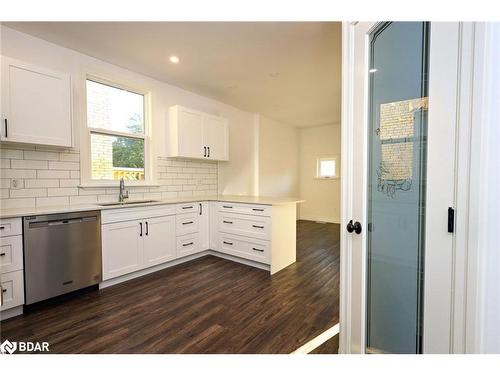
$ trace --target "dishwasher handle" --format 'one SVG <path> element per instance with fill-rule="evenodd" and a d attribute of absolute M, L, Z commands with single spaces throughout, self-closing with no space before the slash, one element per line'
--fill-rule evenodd
<path fill-rule="evenodd" d="M 55 226 L 66 225 L 85 222 L 96 221 L 98 217 L 94 216 L 89 216 L 91 217 L 82 217 L 67 219 L 50 220 L 29 222 L 29 229 L 36 228 L 46 227 L 51 226 Z"/>

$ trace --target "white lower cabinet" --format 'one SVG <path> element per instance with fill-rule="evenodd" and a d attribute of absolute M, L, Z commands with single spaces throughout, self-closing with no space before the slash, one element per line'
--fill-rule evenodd
<path fill-rule="evenodd" d="M 6 273 L 0 275 L 1 294 L 0 307 L 1 311 L 7 310 L 11 308 L 19 306 L 24 304 L 24 292 L 23 271 L 21 270 L 12 272 Z"/>
<path fill-rule="evenodd" d="M 149 267 L 170 261 L 176 258 L 175 229 L 176 222 L 175 220 L 175 216 L 167 216 L 148 219 L 145 220 L 144 243 L 144 265 Z"/>
<path fill-rule="evenodd" d="M 143 239 L 144 233 L 144 223 L 140 220 L 127 221 L 102 225 L 101 236 L 102 234 L 102 254 L 103 280 L 111 279 L 141 269 L 143 265 L 143 251 L 144 243 Z"/>
<path fill-rule="evenodd" d="M 22 232 L 22 218 L 6 218 L 0 220 L 0 311 L 4 311 L 22 306 L 24 303 L 24 272 Z M 1 317 L 5 320 L 5 315 Z"/>
<path fill-rule="evenodd" d="M 177 256 L 182 257 L 197 253 L 204 250 L 206 248 L 202 248 L 201 241 L 201 237 L 200 233 L 194 233 L 181 236 L 177 237 Z"/>

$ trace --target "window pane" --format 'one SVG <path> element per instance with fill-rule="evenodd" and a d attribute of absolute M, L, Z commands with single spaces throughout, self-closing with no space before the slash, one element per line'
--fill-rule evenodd
<path fill-rule="evenodd" d="M 87 121 L 89 127 L 106 129 L 125 133 L 144 134 L 144 96 L 139 94 L 99 83 L 87 79 L 86 87 L 87 89 Z"/>
<path fill-rule="evenodd" d="M 123 178 L 126 180 L 145 180 L 144 155 L 144 140 L 125 137 L 119 137 L 101 134 L 91 133 L 91 155 L 92 179 L 117 180 Z"/>
<path fill-rule="evenodd" d="M 320 163 L 320 177 L 334 177 L 335 175 L 335 160 L 321 160 Z"/>

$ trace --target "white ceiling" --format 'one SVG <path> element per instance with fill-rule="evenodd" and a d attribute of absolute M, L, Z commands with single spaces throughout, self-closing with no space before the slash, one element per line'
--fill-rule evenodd
<path fill-rule="evenodd" d="M 29 22 L 21 23 L 3 23 L 9 27 L 175 85 L 207 97 L 296 126 L 308 126 L 340 122 L 341 62 L 341 25 L 337 22 L 240 22 L 198 22 Z M 168 61 L 170 55 L 178 55 L 182 61 L 175 66 Z"/>

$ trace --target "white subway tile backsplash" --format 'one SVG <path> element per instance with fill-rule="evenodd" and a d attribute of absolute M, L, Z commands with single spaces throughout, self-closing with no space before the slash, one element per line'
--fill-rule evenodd
<path fill-rule="evenodd" d="M 0 171 L 0 195 L 2 208 L 40 207 L 76 204 L 90 204 L 100 202 L 113 202 L 118 200 L 118 188 L 80 188 L 80 153 L 73 151 L 61 151 L 48 147 L 26 145 L 21 148 L 2 148 L 1 152 Z M 217 163 L 209 161 L 198 161 L 170 159 L 159 157 L 157 163 L 158 186 L 138 187 L 128 186 L 126 181 L 126 188 L 129 192 L 129 199 L 168 199 L 177 197 L 210 194 L 217 194 Z M 15 189 L 13 185 L 14 178 L 17 183 Z"/>
<path fill-rule="evenodd" d="M 78 195 L 78 188 L 48 188 L 48 195 L 49 197 L 54 196 L 67 196 Z"/>
<path fill-rule="evenodd" d="M 2 148 L 1 150 L 0 148 L 0 156 L 1 158 L 10 159 L 23 159 L 23 150 L 11 149 Z"/>
<path fill-rule="evenodd" d="M 59 155 L 59 159 L 60 161 L 75 162 L 79 162 L 80 158 L 78 153 L 60 153 Z"/>
<path fill-rule="evenodd" d="M 44 160 L 20 160 L 15 159 L 11 160 L 11 168 L 16 169 L 48 169 L 48 162 Z"/>
<path fill-rule="evenodd" d="M 10 168 L 11 162 L 11 160 L 9 159 L 0 159 L 0 166 L 2 169 L 5 168 Z"/>
<path fill-rule="evenodd" d="M 56 170 L 38 170 L 36 174 L 38 179 L 66 179 L 70 178 L 70 174 L 69 171 L 65 171 L 61 170 L 62 171 Z"/>
<path fill-rule="evenodd" d="M 36 170 L 20 169 L 2 169 L 2 178 L 36 178 L 37 172 Z"/>
<path fill-rule="evenodd" d="M 49 161 L 49 169 L 60 170 L 79 170 L 80 166 L 81 165 L 77 162 L 71 162 L 53 161 Z"/>
<path fill-rule="evenodd" d="M 69 197 L 70 201 L 70 205 L 77 204 L 92 204 L 97 203 L 97 195 L 87 195 L 85 196 L 71 196 Z"/>
<path fill-rule="evenodd" d="M 8 199 L 1 199 L 0 202 L 0 206 L 2 209 L 17 208 L 31 208 L 35 207 L 35 198 L 10 198 Z"/>
<path fill-rule="evenodd" d="M 13 198 L 36 197 L 46 197 L 47 195 L 47 191 L 46 189 L 38 188 L 34 188 L 32 189 L 11 189 L 10 193 L 10 197 Z"/>
<path fill-rule="evenodd" d="M 36 198 L 36 206 L 39 207 L 56 206 L 60 206 L 69 205 L 69 197 L 67 196 L 63 196 L 61 197 L 56 197 L 40 198 Z"/>
<path fill-rule="evenodd" d="M 60 180 L 56 179 L 26 179 L 25 178 L 24 183 L 25 188 L 44 188 L 55 187 L 59 187 Z"/>
<path fill-rule="evenodd" d="M 48 160 L 46 161 L 53 160 L 59 160 L 59 153 L 56 152 L 38 151 L 25 150 L 24 153 L 24 159 L 27 160 Z"/>

